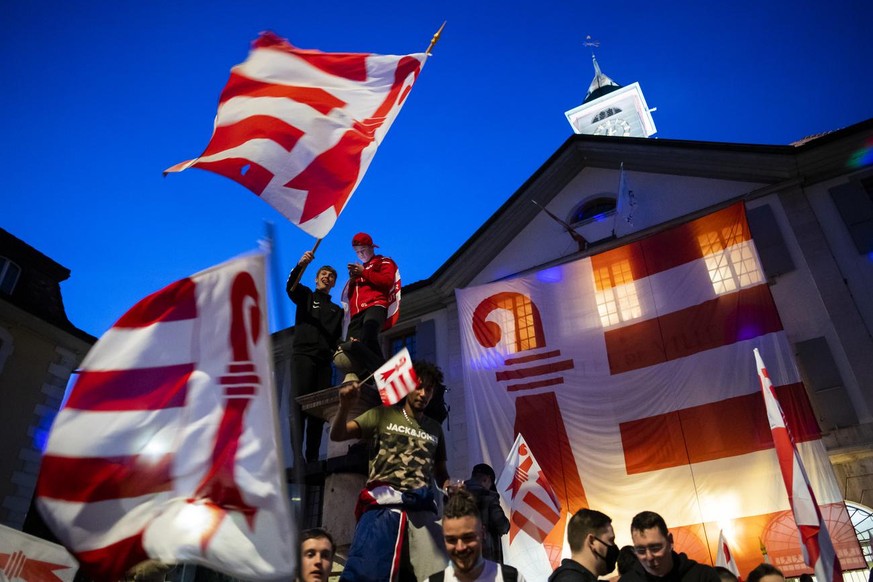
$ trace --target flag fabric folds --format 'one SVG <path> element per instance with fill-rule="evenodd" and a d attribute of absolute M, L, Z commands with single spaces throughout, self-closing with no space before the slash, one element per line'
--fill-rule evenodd
<path fill-rule="evenodd" d="M 384 364 L 374 372 L 374 378 L 383 405 L 388 406 L 395 404 L 418 387 L 420 383 L 413 367 L 412 361 L 408 350 L 404 347 Z"/>
<path fill-rule="evenodd" d="M 73 552 L 84 570 L 96 580 L 117 580 L 131 567 L 148 559 L 166 563 L 193 562 L 245 579 L 285 579 L 293 574 L 296 539 L 281 467 L 281 442 L 277 436 L 272 367 L 266 312 L 264 255 L 256 254 L 235 259 L 174 283 L 140 301 L 109 329 L 86 356 L 75 384 L 50 433 L 37 486 L 37 502 L 43 517 L 64 545 Z"/>
<path fill-rule="evenodd" d="M 560 519 L 561 505 L 549 481 L 524 440 L 523 435 L 519 434 L 505 461 L 503 470 L 496 484 L 498 492 L 510 510 L 510 530 L 509 535 L 511 543 L 519 532 L 523 532 L 538 543 L 542 543 Z"/>
<path fill-rule="evenodd" d="M 793 439 L 762 358 L 758 349 L 753 348 L 763 396 L 783 479 L 799 534 L 805 563 L 814 569 L 817 580 L 824 582 L 843 581 L 841 566 L 801 458 L 795 446 Z"/>
<path fill-rule="evenodd" d="M 232 69 L 230 79 L 221 94 L 212 137 L 201 157 L 172 166 L 164 174 L 194 167 L 209 170 L 238 182 L 266 201 L 293 223 L 316 238 L 323 238 L 332 227 L 363 177 L 378 147 L 403 105 L 426 60 L 424 53 L 401 56 L 345 53 L 327 53 L 297 48 L 269 31 L 256 40 L 246 61 Z"/>
<path fill-rule="evenodd" d="M 699 562 L 713 563 L 719 529 L 731 530 L 731 551 L 741 573 L 760 563 L 759 536 L 767 545 L 774 563 L 790 577 L 805 571 L 798 542 L 780 533 L 794 526 L 756 376 L 752 347 L 774 356 L 771 374 L 827 522 L 841 525 L 830 528 L 843 565 L 865 566 L 811 406 L 793 359 L 793 352 L 758 258 L 742 204 L 736 204 L 603 252 L 486 284 L 456 290 L 461 344 L 468 459 L 497 466 L 512 450 L 519 433 L 551 483 L 562 508 L 561 520 L 537 547 L 526 548 L 526 536 L 517 535 L 505 554 L 508 563 L 520 564 L 526 579 L 545 579 L 565 553 L 566 517 L 587 506 L 605 512 L 616 523 L 629 523 L 641 509 L 652 509 L 663 515 L 675 536 L 677 548 Z M 630 542 L 628 531 L 617 531 L 619 546 Z M 522 559 L 514 552 L 525 545 Z"/>
<path fill-rule="evenodd" d="M 78 569 L 77 562 L 64 547 L 5 526 L 0 525 L 0 580 L 9 581 L 21 580 L 25 582 L 72 582 Z"/>
<path fill-rule="evenodd" d="M 739 570 L 728 545 L 722 530 L 719 531 L 718 548 L 716 558 L 716 566 L 726 568 L 739 578 L 740 576 Z"/>

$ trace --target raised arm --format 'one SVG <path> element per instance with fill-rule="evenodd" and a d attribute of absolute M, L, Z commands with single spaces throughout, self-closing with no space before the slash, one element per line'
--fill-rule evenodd
<path fill-rule="evenodd" d="M 339 408 L 332 422 L 330 432 L 330 438 L 334 441 L 342 441 L 352 439 L 361 438 L 362 434 L 362 430 L 356 421 L 348 419 L 349 412 L 357 401 L 360 391 L 360 383 L 356 382 L 353 382 L 343 385 L 339 392 L 340 402 Z"/>

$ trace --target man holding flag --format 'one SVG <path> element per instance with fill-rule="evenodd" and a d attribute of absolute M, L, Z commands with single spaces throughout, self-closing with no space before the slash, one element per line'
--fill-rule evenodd
<path fill-rule="evenodd" d="M 442 381 L 442 372 L 432 364 L 417 361 L 413 366 L 418 385 L 400 401 L 390 406 L 379 406 L 369 410 L 353 420 L 348 420 L 348 413 L 357 401 L 361 385 L 357 382 L 346 384 L 340 391 L 340 407 L 332 423 L 330 435 L 334 441 L 363 438 L 374 441 L 366 487 L 361 491 L 356 509 L 358 523 L 341 580 L 423 580 L 446 567 L 448 562 L 436 511 L 433 482 L 444 483 L 448 480 L 445 442 L 440 424 L 423 414 L 435 390 Z"/>

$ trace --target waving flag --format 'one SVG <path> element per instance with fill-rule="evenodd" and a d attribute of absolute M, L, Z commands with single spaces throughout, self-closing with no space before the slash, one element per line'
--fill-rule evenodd
<path fill-rule="evenodd" d="M 551 485 L 530 451 L 522 435 L 518 434 L 514 444 L 506 460 L 504 468 L 497 482 L 497 489 L 510 509 L 510 545 L 519 531 L 523 531 L 539 543 L 543 541 L 559 520 L 561 513 L 560 503 Z"/>
<path fill-rule="evenodd" d="M 718 547 L 716 559 L 716 566 L 723 567 L 730 571 L 739 578 L 739 571 L 736 563 L 731 553 L 722 529 L 719 533 Z"/>
<path fill-rule="evenodd" d="M 400 110 L 426 60 L 424 53 L 402 56 L 344 53 L 325 53 L 293 47 L 288 41 L 270 33 L 264 33 L 254 42 L 248 60 L 232 69 L 230 78 L 220 97 L 212 139 L 200 157 L 171 167 L 164 174 L 196 167 L 217 173 L 236 181 L 262 198 L 304 231 L 320 239 L 328 233 L 363 177 L 378 147 Z"/>
<path fill-rule="evenodd" d="M 408 350 L 404 347 L 383 365 L 375 371 L 374 376 L 376 384 L 382 402 L 386 407 L 395 404 L 418 387 L 420 383 L 415 372 Z"/>
<path fill-rule="evenodd" d="M 8 527 L 0 525 L 0 580 L 13 582 L 19 580 L 26 582 L 73 582 L 78 566 L 74 558 L 61 546 Z"/>
<path fill-rule="evenodd" d="M 277 437 L 262 254 L 237 259 L 174 283 L 137 303 L 96 343 L 83 362 L 77 382 L 53 426 L 45 452 L 37 488 L 38 505 L 47 523 L 93 579 L 118 580 L 130 567 L 149 559 L 165 563 L 196 562 L 244 579 L 288 578 L 293 572 L 296 541 L 280 464 L 280 441 Z"/>
<path fill-rule="evenodd" d="M 825 582 L 842 581 L 842 570 L 821 512 L 812 489 L 805 469 L 786 424 L 782 409 L 779 404 L 766 368 L 756 347 L 754 353 L 769 422 L 783 478 L 794 518 L 801 540 L 801 546 L 806 564 L 814 569 L 816 577 L 819 581 Z"/>

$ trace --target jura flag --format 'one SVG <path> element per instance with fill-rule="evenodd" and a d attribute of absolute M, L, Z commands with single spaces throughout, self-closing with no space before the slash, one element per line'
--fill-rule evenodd
<path fill-rule="evenodd" d="M 18 581 L 31 582 L 72 582 L 78 569 L 77 561 L 61 546 L 8 527 L 0 525 L 0 580 L 12 582 Z"/>
<path fill-rule="evenodd" d="M 522 435 L 518 434 L 514 444 L 505 462 L 505 466 L 497 482 L 497 489 L 510 509 L 510 545 L 520 530 L 526 533 L 540 544 L 559 520 L 561 513 L 561 507 L 552 487 L 533 456 Z"/>
<path fill-rule="evenodd" d="M 718 547 L 716 559 L 716 566 L 723 567 L 731 571 L 735 576 L 739 577 L 739 571 L 736 563 L 731 553 L 722 529 L 719 533 Z"/>
<path fill-rule="evenodd" d="M 768 418 L 780 467 L 794 518 L 801 540 L 801 547 L 806 564 L 814 569 L 817 580 L 824 582 L 843 581 L 842 570 L 821 512 L 812 489 L 803 464 L 785 422 L 785 417 L 777 399 L 769 375 L 757 348 L 753 348 Z"/>
<path fill-rule="evenodd" d="M 263 199 L 307 233 L 321 239 L 328 233 L 363 177 L 378 147 L 403 105 L 426 60 L 424 53 L 403 56 L 346 53 L 326 53 L 296 48 L 287 41 L 271 33 L 264 33 L 254 42 L 248 60 L 232 69 L 229 81 L 220 95 L 213 135 L 206 149 L 198 158 L 178 164 L 166 170 L 164 174 L 196 167 L 214 172 L 236 181 Z"/>
<path fill-rule="evenodd" d="M 296 538 L 281 467 L 281 443 L 278 439 L 266 308 L 264 256 L 257 254 L 236 259 L 174 283 L 140 301 L 100 338 L 84 360 L 68 401 L 55 420 L 45 452 L 37 488 L 38 505 L 47 523 L 93 579 L 117 580 L 132 566 L 149 559 L 165 563 L 195 562 L 243 579 L 283 579 L 293 575 Z"/>
<path fill-rule="evenodd" d="M 373 374 L 381 400 L 386 407 L 398 402 L 415 389 L 419 384 L 408 350 L 404 347 Z"/>

